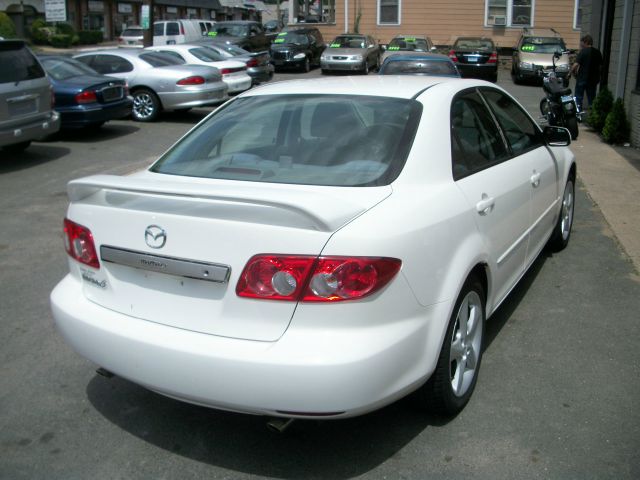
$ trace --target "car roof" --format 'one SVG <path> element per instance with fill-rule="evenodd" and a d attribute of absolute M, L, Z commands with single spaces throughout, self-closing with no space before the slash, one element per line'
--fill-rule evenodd
<path fill-rule="evenodd" d="M 412 38 L 423 39 L 427 40 L 427 36 L 423 35 L 416 35 L 404 34 L 400 34 L 402 35 L 397 35 L 392 38 L 395 39 Z"/>
<path fill-rule="evenodd" d="M 151 52 L 150 50 L 142 49 L 123 49 L 116 48 L 112 49 L 105 49 L 86 51 L 82 52 L 74 57 L 90 55 L 103 54 L 117 55 L 123 57 L 137 58 L 141 56 L 140 55 Z"/>
<path fill-rule="evenodd" d="M 403 76 L 400 84 L 398 79 L 391 76 L 381 76 L 358 77 L 320 78 L 277 82 L 269 83 L 246 92 L 241 96 L 292 94 L 325 94 L 348 95 L 360 95 L 402 98 L 409 99 L 418 95 L 423 91 L 437 84 L 445 82 L 459 82 L 460 79 L 452 78 L 421 76 L 411 77 Z"/>

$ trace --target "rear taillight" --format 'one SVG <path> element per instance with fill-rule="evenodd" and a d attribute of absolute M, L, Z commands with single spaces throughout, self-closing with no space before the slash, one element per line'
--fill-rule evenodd
<path fill-rule="evenodd" d="M 79 262 L 97 269 L 101 268 L 100 266 L 92 234 L 89 229 L 81 225 L 75 223 L 65 218 L 64 225 L 63 237 L 65 249 L 72 258 Z"/>
<path fill-rule="evenodd" d="M 257 59 L 254 58 L 250 58 L 246 63 L 247 68 L 257 67 L 259 64 Z"/>
<path fill-rule="evenodd" d="M 498 59 L 497 53 L 495 52 L 493 52 L 490 57 L 488 61 L 488 63 L 497 63 Z"/>
<path fill-rule="evenodd" d="M 233 72 L 235 70 L 227 68 L 222 68 L 224 69 L 219 69 L 221 75 L 227 75 Z"/>
<path fill-rule="evenodd" d="M 75 99 L 78 104 L 84 104 L 97 102 L 97 97 L 95 91 L 83 91 L 75 96 Z"/>
<path fill-rule="evenodd" d="M 458 62 L 458 59 L 456 54 L 454 50 L 450 50 L 448 57 L 454 62 Z"/>
<path fill-rule="evenodd" d="M 397 259 L 378 257 L 325 257 L 268 255 L 256 255 L 249 260 L 240 277 L 236 290 L 237 296 L 275 300 L 317 302 L 330 302 L 359 299 L 372 294 L 384 287 L 400 271 L 401 261 Z"/>
<path fill-rule="evenodd" d="M 205 81 L 204 77 L 200 76 L 190 76 L 192 77 L 187 77 L 182 79 L 177 82 L 177 85 L 200 85 L 205 83 Z"/>
<path fill-rule="evenodd" d="M 184 27 L 182 23 L 179 23 L 180 33 L 180 35 L 184 35 L 185 34 Z"/>

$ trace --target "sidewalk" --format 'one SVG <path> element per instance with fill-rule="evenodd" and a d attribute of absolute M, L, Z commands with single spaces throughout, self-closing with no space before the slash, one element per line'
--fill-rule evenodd
<path fill-rule="evenodd" d="M 576 156 L 578 176 L 585 186 L 591 198 L 599 207 L 624 250 L 630 258 L 637 272 L 640 273 L 640 172 L 612 147 L 603 142 L 597 134 L 581 127 L 578 139 L 571 143 L 571 148 Z"/>

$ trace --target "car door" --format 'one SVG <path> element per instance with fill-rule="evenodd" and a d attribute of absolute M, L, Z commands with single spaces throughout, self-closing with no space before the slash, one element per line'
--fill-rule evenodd
<path fill-rule="evenodd" d="M 461 92 L 453 99 L 451 110 L 451 133 L 453 178 L 468 202 L 489 258 L 494 305 L 499 304 L 523 273 L 524 269 L 528 235 L 530 194 L 529 165 L 511 157 L 503 137 L 490 111 L 475 88 Z"/>
<path fill-rule="evenodd" d="M 560 193 L 558 189 L 559 181 L 559 173 L 556 160 L 547 146 L 542 133 L 536 124 L 522 108 L 506 94 L 496 89 L 482 88 L 481 91 L 500 125 L 511 151 L 512 156 L 528 164 L 529 172 L 531 198 L 530 209 L 530 229 L 529 244 L 526 257 L 528 266 L 533 262 L 548 240 L 556 221 L 557 205 Z"/>

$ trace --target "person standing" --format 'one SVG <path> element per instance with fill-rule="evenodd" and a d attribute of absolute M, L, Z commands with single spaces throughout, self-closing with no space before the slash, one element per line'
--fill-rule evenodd
<path fill-rule="evenodd" d="M 582 37 L 580 43 L 581 49 L 572 68 L 571 72 L 576 78 L 576 82 L 575 93 L 578 106 L 582 112 L 583 106 L 584 94 L 586 93 L 589 105 L 591 106 L 596 96 L 597 86 L 600 81 L 601 68 L 603 61 L 602 56 L 599 50 L 593 46 L 593 40 L 591 36 L 587 34 Z"/>

